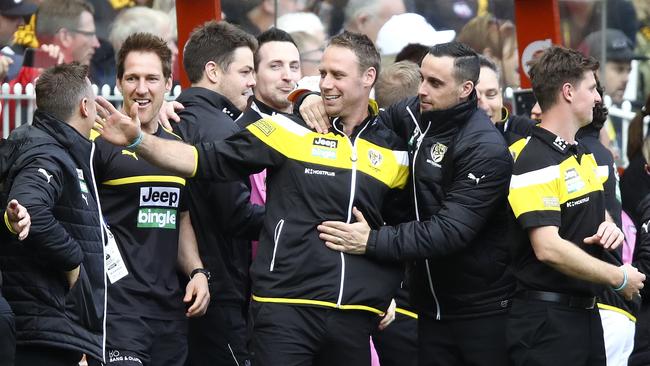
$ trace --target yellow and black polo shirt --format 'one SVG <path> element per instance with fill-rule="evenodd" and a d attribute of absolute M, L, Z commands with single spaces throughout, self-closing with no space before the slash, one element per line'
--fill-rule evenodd
<path fill-rule="evenodd" d="M 597 164 L 592 154 L 579 144 L 571 144 L 542 127 L 534 126 L 530 137 L 517 141 L 509 147 L 515 161 L 510 186 L 509 201 L 519 225 L 524 229 L 546 226 L 558 226 L 560 237 L 573 243 L 594 257 L 601 258 L 602 247 L 583 244 L 583 239 L 594 234 L 605 217 L 603 182 L 607 177 L 599 176 Z M 567 276 L 540 261 L 536 258 L 528 237 L 524 235 L 525 239 L 515 244 L 514 253 L 514 263 L 520 287 L 527 289 L 593 295 L 597 289 L 594 284 Z"/>

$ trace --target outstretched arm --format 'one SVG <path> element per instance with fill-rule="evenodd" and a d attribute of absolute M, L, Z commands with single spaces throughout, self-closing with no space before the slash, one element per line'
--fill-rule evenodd
<path fill-rule="evenodd" d="M 133 149 L 147 161 L 161 168 L 182 176 L 188 177 L 193 175 L 197 166 L 198 154 L 194 147 L 181 142 L 162 139 L 142 132 L 137 112 L 137 102 L 132 107 L 129 116 L 119 111 L 110 103 L 101 97 L 97 97 L 97 102 L 103 109 L 98 111 L 101 117 L 98 122 L 101 126 L 99 131 L 103 138 L 113 144 Z"/>

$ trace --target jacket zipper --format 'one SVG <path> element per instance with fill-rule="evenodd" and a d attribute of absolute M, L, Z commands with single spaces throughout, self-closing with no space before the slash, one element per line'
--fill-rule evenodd
<path fill-rule="evenodd" d="M 369 120 L 354 139 L 354 142 L 342 131 L 336 127 L 337 118 L 332 122 L 332 126 L 346 138 L 351 148 L 351 154 L 350 158 L 352 163 L 352 173 L 350 187 L 350 196 L 348 204 L 347 216 L 346 223 L 350 223 L 353 215 L 352 214 L 356 190 L 357 164 L 358 159 L 356 142 L 366 128 L 371 123 Z M 339 294 L 336 305 L 338 309 L 342 304 L 342 299 L 345 282 L 345 273 L 346 267 L 345 256 L 344 252 L 340 252 L 341 264 L 341 274 Z"/>
<path fill-rule="evenodd" d="M 416 220 L 420 221 L 418 202 L 416 188 L 416 183 L 415 164 L 417 160 L 417 156 L 422 142 L 426 134 L 431 126 L 431 122 L 428 123 L 427 128 L 422 133 L 415 117 L 409 107 L 407 106 L 407 110 L 413 121 L 416 129 L 420 134 L 417 139 L 416 143 L 416 147 L 412 161 L 412 178 L 414 201 Z M 425 258 L 425 264 L 427 273 L 429 288 L 431 292 L 434 299 L 436 310 L 436 320 L 440 320 L 440 306 L 436 294 L 434 290 L 432 278 L 430 273 L 430 269 L 429 260 Z"/>
<path fill-rule="evenodd" d="M 102 362 L 105 363 L 106 339 L 107 303 L 107 278 L 105 246 L 105 234 L 103 225 L 104 221 L 95 178 L 93 161 L 94 159 L 94 154 L 96 146 L 94 142 L 92 142 L 89 164 L 94 191 L 97 208 L 99 217 L 102 249 L 102 256 L 104 279 L 104 299 L 102 333 Z"/>
<path fill-rule="evenodd" d="M 281 233 L 285 220 L 281 219 L 276 225 L 274 232 L 274 248 L 269 270 L 271 273 L 274 269 L 275 259 Z"/>

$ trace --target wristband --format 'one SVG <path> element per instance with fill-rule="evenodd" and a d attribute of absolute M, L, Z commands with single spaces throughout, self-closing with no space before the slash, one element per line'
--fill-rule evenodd
<path fill-rule="evenodd" d="M 134 150 L 142 143 L 144 134 L 143 133 L 142 131 L 139 131 L 139 134 L 137 138 L 130 144 L 126 146 L 126 149 L 130 150 Z"/>
<path fill-rule="evenodd" d="M 628 282 L 628 275 L 626 267 L 622 266 L 620 268 L 622 269 L 624 276 L 623 282 L 622 283 L 619 287 L 615 288 L 612 289 L 617 292 L 623 290 L 626 286 Z"/>
<path fill-rule="evenodd" d="M 195 268 L 191 273 L 189 277 L 190 277 L 190 281 L 197 273 L 203 273 L 206 277 L 209 283 L 210 281 L 211 275 L 209 271 L 207 269 L 201 268 Z"/>

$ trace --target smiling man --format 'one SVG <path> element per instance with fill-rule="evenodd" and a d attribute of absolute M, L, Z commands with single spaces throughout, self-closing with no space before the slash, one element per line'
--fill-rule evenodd
<path fill-rule="evenodd" d="M 187 355 L 187 317 L 201 316 L 206 310 L 209 300 L 208 282 L 210 275 L 203 267 L 198 251 L 195 236 L 186 206 L 185 179 L 149 164 L 128 148 L 118 148 L 98 137 L 94 163 L 104 217 L 114 236 L 112 270 L 108 270 L 108 280 L 106 365 L 184 365 Z M 176 135 L 159 127 L 158 116 L 165 94 L 171 86 L 171 52 L 164 40 L 151 34 L 137 33 L 127 38 L 117 55 L 117 84 L 123 95 L 124 109 L 137 115 L 147 133 L 169 140 L 180 140 Z M 179 283 L 176 268 L 190 279 L 184 291 Z"/>
<path fill-rule="evenodd" d="M 217 183 L 191 179 L 188 186 L 189 208 L 197 235 L 197 241 L 201 258 L 212 277 L 210 288 L 212 300 L 204 317 L 189 320 L 189 355 L 188 364 L 192 366 L 246 364 L 250 357 L 247 345 L 248 311 L 250 280 L 249 270 L 251 259 L 250 240 L 259 238 L 264 211 L 262 207 L 250 204 L 250 190 L 243 181 Z M 174 127 L 183 140 L 193 144 L 226 139 L 239 129 L 234 121 L 246 106 L 255 84 L 253 68 L 253 53 L 257 48 L 257 43 L 253 37 L 237 27 L 226 22 L 210 21 L 196 28 L 192 33 L 184 49 L 184 67 L 192 86 L 181 93 L 177 99 L 185 108 L 179 114 L 181 122 Z"/>
<path fill-rule="evenodd" d="M 391 219 L 392 210 L 382 210 L 389 196 L 405 186 L 408 176 L 405 144 L 376 119 L 377 108 L 367 102 L 379 68 L 379 54 L 367 36 L 345 32 L 332 38 L 320 66 L 321 80 L 320 85 L 330 110 L 337 113 L 332 132 L 323 136 L 309 130 L 301 119 L 277 114 L 248 125 L 245 130 L 219 143 L 202 143 L 193 147 L 141 133 L 136 116 L 128 117 L 113 109 L 104 124 L 103 137 L 119 145 L 135 144 L 139 156 L 161 167 L 201 179 L 226 180 L 245 177 L 266 168 L 268 172 L 267 210 L 261 235 L 259 250 L 252 267 L 252 315 L 254 326 L 252 345 L 257 365 L 366 365 L 370 364 L 369 335 L 389 306 L 402 278 L 402 266 L 339 253 L 327 249 L 319 238 L 316 226 L 324 217 L 350 222 L 353 218 L 352 207 L 358 207 L 366 211 L 370 225 L 376 227 Z"/>

